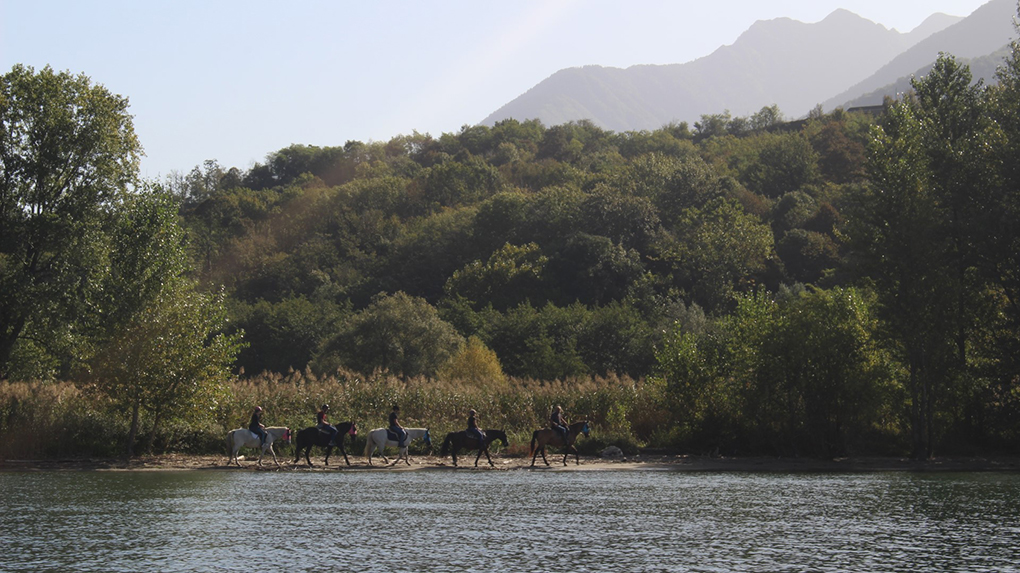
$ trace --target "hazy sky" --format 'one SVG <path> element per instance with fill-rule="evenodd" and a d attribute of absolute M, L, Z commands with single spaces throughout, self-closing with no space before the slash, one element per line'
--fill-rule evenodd
<path fill-rule="evenodd" d="M 784 17 L 815 23 L 839 7 L 905 33 L 936 11 L 966 17 L 987 0 L 675 0 L 602 0 L 302 1 L 162 1 L 0 0 L 0 74 L 18 63 L 80 73 L 130 99 L 135 128 L 146 150 L 142 175 L 159 178 L 173 170 L 185 172 L 209 158 L 225 166 L 246 169 L 274 151 L 295 143 L 324 146 L 343 145 L 347 140 L 383 141 L 415 130 L 435 136 L 473 124 L 562 68 L 592 64 L 617 67 L 688 62 L 733 41 L 756 20 Z"/>

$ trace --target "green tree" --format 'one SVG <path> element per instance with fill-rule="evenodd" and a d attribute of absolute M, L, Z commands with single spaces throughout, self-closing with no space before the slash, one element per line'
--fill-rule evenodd
<path fill-rule="evenodd" d="M 754 130 L 761 130 L 770 128 L 781 124 L 786 120 L 777 104 L 772 105 L 763 107 L 749 118 L 750 127 Z"/>
<path fill-rule="evenodd" d="M 411 185 L 408 191 L 411 197 L 411 203 L 417 203 L 417 214 L 426 215 L 437 212 L 444 208 L 456 208 L 474 204 L 504 190 L 506 185 L 500 172 L 483 161 L 475 159 L 463 162 L 452 161 L 423 170 Z"/>
<path fill-rule="evenodd" d="M 741 175 L 741 180 L 749 189 L 767 197 L 778 197 L 788 192 L 801 189 L 804 185 L 814 182 L 818 176 L 818 156 L 807 139 L 801 134 L 774 134 L 764 133 L 756 136 L 757 155 L 748 165 Z"/>
<path fill-rule="evenodd" d="M 240 353 L 237 363 L 253 376 L 263 372 L 286 372 L 290 370 L 304 370 L 320 343 L 337 330 L 341 322 L 350 312 L 349 307 L 337 303 L 325 293 L 315 292 L 312 297 L 296 296 L 286 298 L 277 303 L 261 300 L 252 305 L 237 303 L 240 308 L 234 310 L 235 326 L 243 330 L 247 346 Z"/>
<path fill-rule="evenodd" d="M 694 124 L 695 129 L 694 140 L 696 143 L 712 137 L 720 137 L 727 134 L 729 125 L 733 118 L 728 109 L 721 114 L 707 114 L 701 115 L 700 120 Z"/>
<path fill-rule="evenodd" d="M 578 301 L 584 304 L 597 305 L 624 298 L 632 284 L 643 277 L 644 269 L 638 253 L 632 249 L 627 249 L 608 238 L 584 233 L 579 233 L 569 238 L 558 252 L 549 257 L 547 272 L 557 291 L 555 298 L 561 304 L 568 304 Z"/>
<path fill-rule="evenodd" d="M 687 292 L 690 299 L 709 310 L 721 309 L 730 302 L 734 293 L 748 290 L 759 282 L 760 275 L 773 255 L 773 236 L 771 230 L 755 217 L 744 213 L 737 203 L 722 199 L 717 199 L 705 205 L 703 209 L 686 209 L 678 223 L 676 236 L 663 241 L 658 247 L 662 259 L 669 262 L 682 288 Z"/>
<path fill-rule="evenodd" d="M 982 86 L 972 85 L 969 70 L 950 57 L 941 56 L 929 75 L 913 82 L 916 96 L 890 108 L 881 129 L 876 131 L 869 169 L 874 191 L 866 196 L 856 232 L 862 269 L 876 285 L 883 317 L 908 374 L 914 456 L 931 457 L 940 434 L 936 424 L 968 382 L 967 341 L 976 328 L 975 316 L 985 290 L 985 279 L 974 266 L 983 255 L 978 248 L 987 225 L 980 207 L 987 204 L 988 168 L 996 140 L 982 109 Z"/>
<path fill-rule="evenodd" d="M 543 380 L 563 379 L 587 374 L 588 370 L 577 349 L 577 335 L 587 316 L 587 311 L 582 305 L 576 304 L 565 308 L 557 307 L 550 303 L 539 309 L 526 302 L 503 313 L 494 313 L 488 316 L 480 336 L 497 354 L 504 369 L 509 375 Z"/>
<path fill-rule="evenodd" d="M 136 182 L 141 147 L 135 135 L 126 99 L 116 95 L 84 76 L 18 65 L 0 78 L 0 271 L 0 377 L 10 370 L 10 359 L 19 342 L 28 340 L 52 353 L 76 354 L 75 346 L 94 315 L 97 287 L 103 280 L 111 205 Z"/>
<path fill-rule="evenodd" d="M 378 294 L 368 307 L 353 315 L 341 331 L 323 345 L 312 364 L 313 369 L 324 372 L 334 371 L 340 366 L 368 374 L 379 368 L 405 377 L 424 376 L 434 377 L 439 369 L 460 349 L 464 341 L 452 326 L 441 319 L 436 309 L 423 299 L 400 292 L 392 295 Z"/>
<path fill-rule="evenodd" d="M 94 351 L 87 361 L 86 380 L 91 388 L 99 390 L 130 413 L 131 423 L 126 448 L 128 455 L 133 455 L 143 410 L 151 416 L 152 421 L 146 451 L 150 449 L 163 421 L 178 416 L 186 416 L 201 403 L 211 400 L 216 389 L 225 380 L 241 346 L 241 333 L 224 334 L 227 318 L 224 295 L 206 295 L 198 292 L 187 274 L 189 269 L 184 233 L 177 222 L 176 203 L 170 195 L 157 190 L 128 196 L 111 236 L 114 247 L 109 263 L 110 272 L 104 285 L 99 326 L 92 337 Z"/>
<path fill-rule="evenodd" d="M 889 358 L 877 341 L 873 299 L 854 289 L 834 289 L 830 291 L 817 290 L 779 297 L 763 292 L 738 296 L 736 310 L 699 332 L 678 324 L 665 338 L 658 351 L 656 377 L 665 387 L 667 399 L 682 430 L 679 437 L 698 449 L 740 449 L 788 454 L 847 455 L 896 434 L 896 385 Z"/>
<path fill-rule="evenodd" d="M 538 294 L 541 286 L 543 270 L 548 261 L 534 242 L 519 247 L 508 243 L 491 255 L 486 263 L 477 260 L 454 272 L 447 282 L 445 289 L 448 296 L 461 296 L 470 301 L 491 305 L 498 310 L 504 310 Z"/>
<path fill-rule="evenodd" d="M 1002 293 L 1002 304 L 996 307 L 1000 326 L 991 338 L 992 342 L 989 355 L 989 374 L 993 382 L 987 392 L 985 403 L 988 418 L 982 420 L 989 436 L 1014 441 L 1020 434 L 1020 391 L 1016 374 L 1020 369 L 1020 191 L 1020 163 L 1016 159 L 1020 154 L 1020 43 L 1013 41 L 1009 55 L 997 73 L 998 85 L 990 88 L 989 111 L 1002 133 L 1001 143 L 996 148 L 997 180 L 993 188 L 993 194 L 986 207 L 994 216 L 983 251 L 987 255 L 981 260 L 985 272 L 994 278 L 997 289 Z"/>
<path fill-rule="evenodd" d="M 826 271 L 837 268 L 841 262 L 837 246 L 827 235 L 802 229 L 795 229 L 786 233 L 776 245 L 776 252 L 785 267 L 788 277 L 797 282 L 815 284 L 824 277 Z"/>

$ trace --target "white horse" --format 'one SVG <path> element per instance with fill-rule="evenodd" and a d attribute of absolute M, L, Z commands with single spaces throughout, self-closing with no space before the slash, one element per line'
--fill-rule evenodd
<path fill-rule="evenodd" d="M 262 465 L 262 457 L 267 450 L 272 454 L 277 466 L 280 466 L 273 448 L 273 442 L 279 439 L 289 444 L 291 437 L 291 433 L 288 427 L 268 427 L 264 429 L 267 434 L 265 444 L 260 446 L 260 439 L 256 434 L 245 428 L 236 429 L 231 431 L 227 434 L 227 446 L 230 457 L 228 465 L 233 461 L 240 467 L 238 452 L 241 447 L 261 448 L 257 464 Z"/>
<path fill-rule="evenodd" d="M 371 465 L 371 460 L 376 449 L 387 464 L 389 460 L 385 457 L 384 452 L 386 446 L 398 447 L 398 443 L 393 440 L 389 440 L 387 434 L 388 428 L 377 428 L 368 433 L 364 455 L 368 458 L 368 464 Z M 399 449 L 399 453 L 397 457 L 391 465 L 395 465 L 402 457 L 409 466 L 410 462 L 407 453 L 407 446 L 411 441 L 419 438 L 423 438 L 427 446 L 432 447 L 430 434 L 428 428 L 405 428 L 407 435 L 404 446 Z"/>

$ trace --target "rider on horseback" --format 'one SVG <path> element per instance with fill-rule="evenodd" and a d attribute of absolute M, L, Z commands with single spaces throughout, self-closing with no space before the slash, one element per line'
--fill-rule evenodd
<path fill-rule="evenodd" d="M 398 418 L 399 408 L 397 405 L 393 405 L 391 413 L 389 415 L 389 430 L 396 435 L 398 443 L 398 447 L 403 448 L 407 436 L 407 432 L 400 424 Z"/>
<path fill-rule="evenodd" d="M 550 419 L 550 427 L 559 433 L 565 446 L 569 444 L 568 439 L 569 431 L 567 422 L 563 415 L 562 406 L 558 405 L 552 411 Z"/>
<path fill-rule="evenodd" d="M 320 432 L 325 433 L 329 435 L 329 439 L 328 443 L 331 445 L 335 445 L 335 438 L 338 432 L 337 428 L 327 421 L 327 414 L 330 408 L 328 404 L 323 404 L 316 415 L 316 426 Z"/>
<path fill-rule="evenodd" d="M 469 412 L 469 416 L 467 422 L 467 428 L 466 432 L 468 436 L 478 440 L 478 448 L 481 452 L 484 446 L 484 442 L 485 434 L 479 427 L 477 423 L 475 410 L 471 409 Z"/>
<path fill-rule="evenodd" d="M 261 406 L 257 406 L 254 410 L 249 423 L 248 430 L 260 437 L 260 445 L 264 446 L 266 441 L 267 435 L 265 427 L 261 422 L 263 412 L 263 408 Z"/>

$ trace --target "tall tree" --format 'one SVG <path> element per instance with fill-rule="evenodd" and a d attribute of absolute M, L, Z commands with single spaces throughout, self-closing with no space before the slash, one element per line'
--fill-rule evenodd
<path fill-rule="evenodd" d="M 62 341 L 74 341 L 91 316 L 105 264 L 101 264 L 108 246 L 104 228 L 109 224 L 111 203 L 136 182 L 141 148 L 134 132 L 127 99 L 111 93 L 85 76 L 18 65 L 0 78 L 0 378 L 9 370 L 12 351 L 25 339 L 56 353 Z"/>
<path fill-rule="evenodd" d="M 893 107 L 875 136 L 869 165 L 873 189 L 864 200 L 857 236 L 865 272 L 876 284 L 883 317 L 907 371 L 914 456 L 931 457 L 937 436 L 936 419 L 953 391 L 965 380 L 967 372 L 967 337 L 974 327 L 978 296 L 984 291 L 982 275 L 974 270 L 979 255 L 979 237 L 985 225 L 979 207 L 986 189 L 991 133 L 985 124 L 980 84 L 972 85 L 969 70 L 950 57 L 941 56 L 929 75 L 913 82 L 916 95 Z"/>
<path fill-rule="evenodd" d="M 170 194 L 157 189 L 129 195 L 124 200 L 110 234 L 114 248 L 109 259 L 109 273 L 103 286 L 97 325 L 90 337 L 94 349 L 87 362 L 87 387 L 103 392 L 130 414 L 131 420 L 126 447 L 127 455 L 133 455 L 143 411 L 152 418 L 146 450 L 151 450 L 154 438 L 164 420 L 185 415 L 226 378 L 240 348 L 241 333 L 225 334 L 226 312 L 223 295 L 206 295 L 199 293 L 187 275 L 190 270 L 183 230 L 178 224 L 176 202 Z"/>
<path fill-rule="evenodd" d="M 987 429 L 1000 435 L 1015 436 L 1020 412 L 1020 394 L 1017 390 L 1017 384 L 1020 379 L 1020 161 L 1016 161 L 1020 154 L 1020 42 L 1013 41 L 1009 55 L 997 73 L 998 84 L 990 88 L 990 112 L 1001 132 L 1001 145 L 997 146 L 998 161 L 996 161 L 998 178 L 993 189 L 993 195 L 986 207 L 989 213 L 994 215 L 994 222 L 988 226 L 996 240 L 986 245 L 985 252 L 995 255 L 983 259 L 986 271 L 995 277 L 997 285 L 1003 295 L 1000 316 L 1003 324 L 994 337 L 990 375 L 993 379 L 987 400 L 989 417 L 985 420 Z"/>

